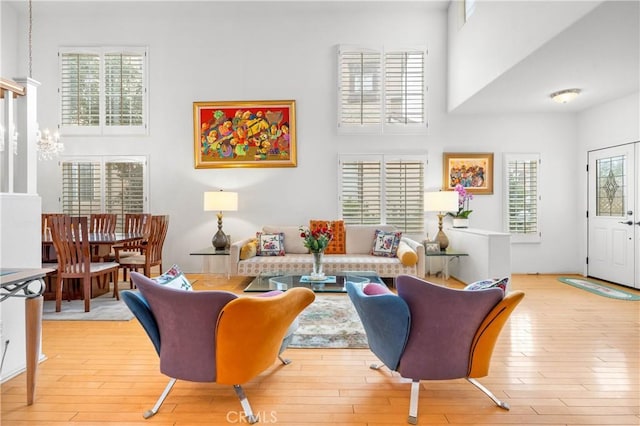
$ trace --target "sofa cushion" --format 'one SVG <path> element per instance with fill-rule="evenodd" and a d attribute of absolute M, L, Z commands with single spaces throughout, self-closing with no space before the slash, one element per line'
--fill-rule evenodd
<path fill-rule="evenodd" d="M 509 282 L 509 277 L 505 277 L 503 278 L 499 278 L 487 279 L 474 282 L 466 286 L 463 290 L 481 290 L 489 288 L 495 288 L 493 287 L 501 288 L 505 293 Z"/>
<path fill-rule="evenodd" d="M 411 266 L 415 265 L 418 261 L 418 256 L 414 249 L 410 247 L 407 243 L 401 240 L 399 244 L 397 249 L 396 256 L 399 258 L 403 265 L 407 266 Z"/>
<path fill-rule="evenodd" d="M 375 256 L 392 257 L 396 257 L 396 253 L 402 234 L 400 231 L 395 231 L 389 232 L 381 230 L 376 230 L 374 236 L 373 245 L 370 253 Z"/>
<path fill-rule="evenodd" d="M 395 227 L 391 225 L 345 225 L 346 239 L 346 254 L 370 254 L 372 246 L 372 242 L 376 231 L 378 229 L 386 231 L 391 231 L 395 230 Z"/>
<path fill-rule="evenodd" d="M 166 271 L 162 274 L 152 279 L 155 283 L 166 286 L 171 288 L 192 291 L 192 286 L 190 282 L 183 273 L 178 266 L 174 264 L 170 269 Z"/>
<path fill-rule="evenodd" d="M 252 257 L 257 255 L 257 239 L 252 239 L 242 246 L 240 250 L 239 258 L 240 260 L 244 260 Z"/>
<path fill-rule="evenodd" d="M 271 234 L 282 233 L 284 236 L 284 249 L 287 254 L 305 254 L 310 252 L 304 245 L 304 240 L 300 237 L 301 231 L 301 226 L 287 226 L 267 225 L 262 228 L 263 233 Z M 302 227 L 302 229 L 306 229 L 306 227 Z"/>
<path fill-rule="evenodd" d="M 284 233 L 277 233 L 271 234 L 260 232 L 256 232 L 257 243 L 257 256 L 285 256 L 284 239 Z"/>
<path fill-rule="evenodd" d="M 333 234 L 333 237 L 326 249 L 324 254 L 346 254 L 346 243 L 345 226 L 343 220 L 327 221 L 329 220 L 310 220 L 309 229 L 313 231 L 319 228 L 330 228 Z"/>

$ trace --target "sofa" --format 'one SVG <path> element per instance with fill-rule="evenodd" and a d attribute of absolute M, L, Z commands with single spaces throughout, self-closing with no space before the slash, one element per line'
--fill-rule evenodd
<path fill-rule="evenodd" d="M 348 271 L 374 271 L 382 278 L 394 278 L 401 274 L 423 277 L 425 268 L 425 252 L 422 244 L 398 233 L 395 227 L 388 225 L 349 225 L 339 221 L 330 221 L 326 223 L 334 230 L 334 237 L 323 257 L 324 273 L 328 275 Z M 310 273 L 313 262 L 312 255 L 302 242 L 300 226 L 286 226 L 266 225 L 253 237 L 234 242 L 230 247 L 229 267 L 231 275 L 248 276 L 257 276 L 261 274 L 270 274 L 287 273 L 304 275 Z M 373 250 L 377 230 L 379 235 L 383 233 L 397 233 L 399 237 L 394 255 L 388 252 L 382 253 Z M 276 241 L 280 238 L 284 245 L 269 253 L 261 253 L 259 246 L 266 236 L 273 237 Z M 314 221 L 310 221 L 309 227 L 313 229 Z M 339 247 L 332 249 L 334 243 Z"/>

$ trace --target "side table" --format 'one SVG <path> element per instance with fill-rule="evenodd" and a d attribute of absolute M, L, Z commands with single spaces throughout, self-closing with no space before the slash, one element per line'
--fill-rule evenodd
<path fill-rule="evenodd" d="M 40 353 L 42 318 L 44 283 L 43 279 L 46 274 L 55 270 L 48 268 L 36 269 L 2 268 L 0 272 L 0 302 L 12 297 L 20 297 L 25 299 L 25 315 L 26 351 L 27 405 L 33 405 L 35 394 L 38 359 Z M 30 288 L 31 283 L 37 283 L 35 291 Z"/>
<path fill-rule="evenodd" d="M 201 249 L 191 252 L 190 255 L 203 256 L 203 268 L 204 272 L 208 273 L 212 273 L 213 268 L 211 267 L 210 256 L 227 256 L 224 260 L 225 269 L 228 280 L 230 277 L 230 267 L 229 263 L 230 259 L 229 256 L 231 251 L 227 249 L 223 250 L 219 250 L 212 246 Z"/>
<path fill-rule="evenodd" d="M 428 258 L 433 257 L 437 257 L 442 259 L 442 274 L 444 279 L 449 280 L 449 262 L 454 259 L 458 259 L 462 257 L 468 256 L 468 253 L 460 252 L 448 249 L 444 251 L 427 252 L 425 249 L 425 256 Z M 425 268 L 429 268 L 428 262 L 425 262 Z M 427 274 L 427 270 L 425 270 L 425 275 Z"/>

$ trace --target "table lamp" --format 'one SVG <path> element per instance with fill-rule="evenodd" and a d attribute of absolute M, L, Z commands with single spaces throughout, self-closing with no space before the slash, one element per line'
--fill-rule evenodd
<path fill-rule="evenodd" d="M 438 228 L 439 230 L 436 239 L 440 246 L 440 250 L 445 251 L 449 244 L 448 238 L 442 229 L 443 223 L 443 218 L 447 212 L 456 212 L 458 209 L 458 193 L 455 191 L 440 191 L 438 192 L 429 192 L 425 193 L 424 202 L 424 212 L 437 212 L 438 220 Z"/>
<path fill-rule="evenodd" d="M 225 192 L 221 190 L 220 191 L 210 192 L 204 192 L 204 211 L 218 211 L 217 216 L 218 229 L 212 239 L 212 245 L 218 250 L 224 250 L 228 243 L 228 238 L 222 230 L 222 223 L 223 211 L 237 211 L 238 207 L 238 194 L 235 192 Z"/>

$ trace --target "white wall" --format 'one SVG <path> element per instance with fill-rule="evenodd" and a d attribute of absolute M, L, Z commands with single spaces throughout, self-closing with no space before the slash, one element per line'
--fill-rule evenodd
<path fill-rule="evenodd" d="M 202 211 L 202 192 L 219 188 L 239 191 L 239 211 L 225 214 L 224 228 L 235 240 L 252 235 L 263 224 L 302 224 L 313 218 L 337 218 L 337 157 L 339 153 L 404 151 L 427 153 L 429 162 L 426 178 L 426 189 L 441 187 L 442 151 L 495 152 L 494 195 L 478 196 L 473 200 L 472 227 L 498 231 L 502 230 L 502 152 L 539 152 L 543 160 L 543 244 L 513 247 L 513 272 L 578 272 L 581 267 L 569 241 L 579 233 L 574 214 L 558 214 L 557 206 L 564 204 L 572 211 L 574 194 L 558 194 L 558 187 L 575 179 L 577 165 L 572 162 L 577 149 L 576 116 L 531 114 L 451 117 L 446 112 L 447 10 L 436 9 L 429 3 L 380 2 L 363 12 L 358 3 L 254 3 L 186 2 L 130 3 L 36 2 L 34 8 L 34 77 L 42 83 L 39 92 L 39 121 L 42 127 L 57 124 L 57 47 L 62 45 L 121 44 L 150 46 L 150 136 L 107 138 L 65 137 L 66 155 L 111 154 L 149 155 L 150 161 L 150 211 L 172 215 L 164 254 L 165 264 L 178 263 L 188 272 L 200 271 L 201 258 L 189 256 L 189 252 L 209 245 L 216 227 L 214 214 Z M 428 99 L 429 131 L 427 136 L 337 136 L 336 131 L 336 44 L 426 44 L 428 48 Z M 298 168 L 193 169 L 192 102 L 197 101 L 295 99 L 297 104 Z M 59 211 L 59 174 L 56 162 L 39 163 L 39 193 L 43 199 L 43 211 Z M 430 235 L 436 231 L 435 217 L 428 217 Z"/>

